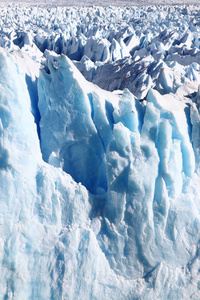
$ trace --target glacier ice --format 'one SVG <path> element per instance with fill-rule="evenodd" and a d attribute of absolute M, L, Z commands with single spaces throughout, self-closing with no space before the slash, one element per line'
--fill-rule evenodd
<path fill-rule="evenodd" d="M 131 299 L 200 299 L 200 172 L 199 168 L 200 142 L 200 121 L 199 108 L 200 102 L 199 31 L 199 9 L 194 6 L 100 7 L 73 7 L 1 6 L 1 12 L 0 65 L 0 206 L 0 299 Z"/>

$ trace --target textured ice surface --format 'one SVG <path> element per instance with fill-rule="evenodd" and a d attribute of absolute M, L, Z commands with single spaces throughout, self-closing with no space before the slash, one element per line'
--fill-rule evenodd
<path fill-rule="evenodd" d="M 200 102 L 199 31 L 199 11 L 194 6 L 130 8 L 52 8 L 1 6 L 0 67 L 0 241 L 0 299 L 89 299 L 105 300 L 116 299 L 153 299 L 200 299 L 200 179 L 199 161 L 200 149 L 200 123 L 199 108 Z"/>

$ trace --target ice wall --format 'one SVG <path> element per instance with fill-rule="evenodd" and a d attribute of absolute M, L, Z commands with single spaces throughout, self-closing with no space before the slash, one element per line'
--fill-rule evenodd
<path fill-rule="evenodd" d="M 199 150 L 199 145 L 194 147 L 192 141 L 199 137 L 193 119 L 197 120 L 197 107 L 194 100 L 192 104 L 188 101 L 181 101 L 176 94 L 168 94 L 162 95 L 157 91 L 153 89 L 149 91 L 146 101 L 140 103 L 127 89 L 121 94 L 112 94 L 95 87 L 84 79 L 67 57 L 54 57 L 54 67 L 51 59 L 48 63 L 49 68 L 48 75 L 43 71 L 39 79 L 39 106 L 41 117 L 41 149 L 44 158 L 51 163 L 61 167 L 76 179 L 86 185 L 92 194 L 91 201 L 91 220 L 99 220 L 101 225 L 97 234 L 97 240 L 112 270 L 118 275 L 123 275 L 126 280 L 141 278 L 148 279 L 164 263 L 165 272 L 169 272 L 170 276 L 177 276 L 173 273 L 182 266 L 186 266 L 193 259 L 196 254 L 199 237 L 198 232 L 200 227 L 199 212 L 199 163 L 195 155 Z M 91 169 L 98 177 L 92 176 L 93 180 L 92 186 L 85 178 L 86 174 L 91 174 Z M 87 163 L 88 151 L 91 164 Z M 166 80 L 162 79 L 161 84 L 166 85 Z M 55 122 L 57 113 L 60 122 Z M 88 133 L 94 141 L 88 139 Z M 66 166 L 66 157 L 70 163 Z M 76 136 L 81 131 L 81 138 Z M 90 151 L 92 145 L 94 156 Z M 75 150 L 69 152 L 72 146 Z M 175 291 L 179 289 L 178 282 Z M 78 178 L 74 176 L 77 171 Z M 50 124 L 47 128 L 44 124 Z M 57 85 L 59 92 L 55 89 Z"/>
<path fill-rule="evenodd" d="M 100 221 L 90 219 L 91 207 L 88 192 L 81 184 L 74 181 L 71 176 L 63 172 L 61 168 L 56 168 L 44 162 L 42 158 L 36 125 L 31 110 L 31 102 L 26 83 L 25 74 L 19 72 L 15 58 L 7 53 L 2 49 L 0 55 L 0 61 L 1 73 L 0 77 L 1 87 L 0 113 L 1 121 L 1 134 L 0 139 L 1 145 L 0 168 L 1 184 L 0 188 L 1 192 L 1 219 L 0 268 L 1 272 L 0 289 L 0 299 L 62 299 L 77 299 L 81 294 L 85 299 L 89 294 L 93 298 L 111 298 L 124 293 L 120 287 L 124 283 L 119 281 L 109 265 L 99 246 L 95 233 L 99 231 Z M 119 286 L 118 291 L 114 286 Z"/>
<path fill-rule="evenodd" d="M 94 8 L 90 11 L 85 8 L 56 9 L 24 8 L 22 21 L 17 10 L 1 19 L 6 25 L 1 32 L 1 45 L 6 48 L 0 50 L 0 206 L 0 299 L 131 299 L 199 299 L 200 291 L 199 253 L 200 227 L 200 175 L 199 171 L 200 135 L 199 99 L 200 91 L 198 84 L 199 75 L 198 52 L 199 13 L 192 8 L 163 8 L 160 13 L 153 9 Z M 124 89 L 109 92 L 86 80 L 82 74 L 94 81 L 95 71 L 101 83 Z M 68 33 L 68 45 L 62 36 L 61 30 Z M 140 21 L 144 20 L 144 31 L 139 35 Z M 172 29 L 181 28 L 178 33 L 165 29 L 164 25 Z M 7 29 L 14 20 L 12 33 Z M 174 22 L 176 16 L 181 16 L 179 23 Z M 147 29 L 148 18 L 151 22 L 148 34 Z M 61 14 L 61 19 L 55 17 L 58 10 Z M 133 13 L 135 19 L 127 26 Z M 25 33 L 31 24 L 32 32 Z M 157 20 L 161 28 L 157 33 Z M 30 24 L 29 12 L 33 18 Z M 191 21 L 194 11 L 196 18 Z M 11 10 L 7 7 L 2 12 Z M 115 18 L 120 12 L 120 19 Z M 85 26 L 90 19 L 90 26 Z M 128 88 L 132 85 L 132 93 Z"/>

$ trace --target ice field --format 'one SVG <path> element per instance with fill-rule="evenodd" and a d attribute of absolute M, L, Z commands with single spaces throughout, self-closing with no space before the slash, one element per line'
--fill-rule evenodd
<path fill-rule="evenodd" d="M 50 7 L 22 4 L 0 4 L 0 217 L 0 299 L 36 300 L 157 300 L 200 299 L 200 7 L 193 5 L 172 6 L 92 7 Z"/>

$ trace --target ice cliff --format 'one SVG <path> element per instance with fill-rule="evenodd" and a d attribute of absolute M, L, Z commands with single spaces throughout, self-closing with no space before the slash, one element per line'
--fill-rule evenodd
<path fill-rule="evenodd" d="M 190 6 L 186 7 L 98 8 L 44 8 L 28 6 L 1 6 L 0 88 L 0 286 L 0 299 L 33 300 L 85 299 L 110 300 L 200 299 L 200 117 L 199 113 L 200 97 L 199 77 L 200 73 L 199 59 L 200 55 L 200 15 L 197 8 Z"/>

